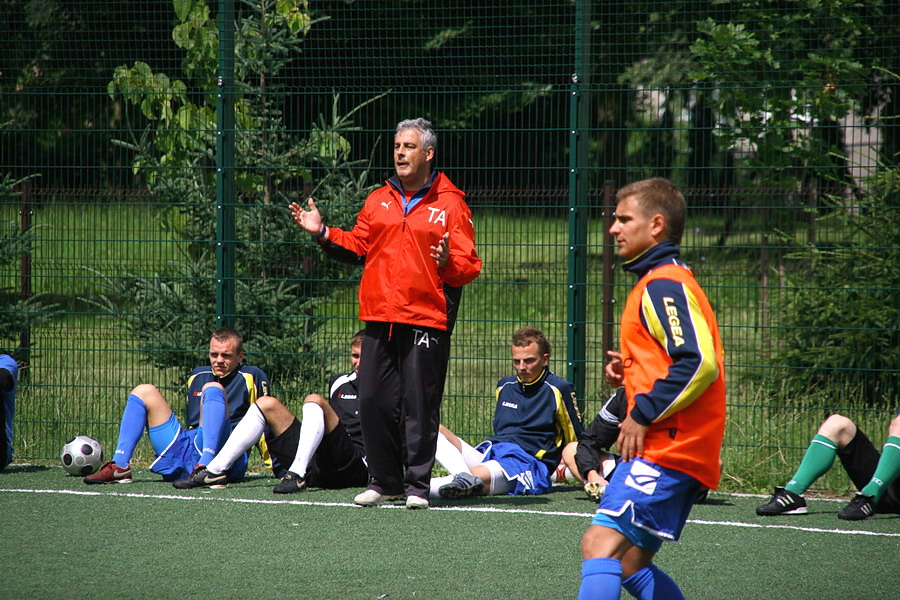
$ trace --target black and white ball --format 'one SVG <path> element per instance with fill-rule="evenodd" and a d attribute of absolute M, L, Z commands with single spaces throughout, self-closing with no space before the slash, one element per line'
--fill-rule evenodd
<path fill-rule="evenodd" d="M 61 463 L 65 471 L 71 475 L 80 476 L 87 476 L 97 471 L 103 463 L 103 455 L 102 448 L 99 442 L 87 436 L 79 435 L 69 440 L 63 447 L 61 454 Z"/>

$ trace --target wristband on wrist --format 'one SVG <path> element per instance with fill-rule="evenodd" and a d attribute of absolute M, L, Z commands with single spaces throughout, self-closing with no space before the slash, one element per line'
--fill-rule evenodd
<path fill-rule="evenodd" d="M 322 227 L 318 233 L 315 237 L 318 240 L 322 239 L 325 236 L 327 232 L 327 228 L 325 224 L 323 224 Z"/>

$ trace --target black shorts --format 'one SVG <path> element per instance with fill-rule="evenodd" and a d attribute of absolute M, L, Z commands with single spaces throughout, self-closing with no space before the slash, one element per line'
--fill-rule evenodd
<path fill-rule="evenodd" d="M 314 487 L 331 488 L 364 487 L 368 485 L 369 477 L 362 451 L 351 439 L 340 421 L 335 429 L 325 434 L 309 465 L 306 479 L 309 485 Z M 269 451 L 276 461 L 286 469 L 293 463 L 299 441 L 301 426 L 296 417 L 289 428 L 275 438 L 266 437 Z"/>
<path fill-rule="evenodd" d="M 875 471 L 881 455 L 863 431 L 857 428 L 857 433 L 847 446 L 838 450 L 838 455 L 843 466 L 856 488 L 860 490 L 868 484 Z M 886 489 L 876 507 L 876 511 L 880 513 L 900 513 L 900 478 L 898 478 Z"/>

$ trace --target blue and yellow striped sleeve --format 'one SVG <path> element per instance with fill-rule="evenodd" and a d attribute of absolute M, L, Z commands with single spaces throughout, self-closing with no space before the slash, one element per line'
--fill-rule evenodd
<path fill-rule="evenodd" d="M 719 374 L 713 337 L 696 298 L 686 285 L 669 279 L 657 279 L 649 283 L 645 289 L 641 301 L 641 321 L 650 334 L 666 351 L 672 360 L 666 376 L 657 380 L 648 393 L 636 394 L 635 407 L 631 414 L 634 419 L 643 424 L 659 421 L 688 406 L 695 400 L 715 381 Z"/>

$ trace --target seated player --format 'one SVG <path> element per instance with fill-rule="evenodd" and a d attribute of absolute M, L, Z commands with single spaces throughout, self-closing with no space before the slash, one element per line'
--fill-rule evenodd
<path fill-rule="evenodd" d="M 359 331 L 351 340 L 350 347 L 351 372 L 331 377 L 329 384 L 330 403 L 317 393 L 306 396 L 302 409 L 302 423 L 276 398 L 269 396 L 260 399 L 252 405 L 218 453 L 204 469 L 173 483 L 174 488 L 184 489 L 208 486 L 223 487 L 232 464 L 248 450 L 264 433 L 268 449 L 273 458 L 276 475 L 282 475 L 281 480 L 274 488 L 274 493 L 296 493 L 312 486 L 328 488 L 362 487 L 368 484 L 368 473 L 364 459 L 364 449 L 358 414 L 358 384 L 357 377 L 363 332 Z M 290 464 L 286 472 L 282 465 Z"/>
<path fill-rule="evenodd" d="M 516 375 L 501 379 L 496 390 L 496 404 L 493 422 L 494 436 L 473 448 L 443 426 L 440 427 L 436 459 L 451 475 L 431 479 L 431 497 L 460 498 L 474 495 L 527 494 L 544 494 L 552 489 L 551 475 L 559 463 L 563 445 L 578 438 L 583 431 L 576 406 L 575 392 L 571 383 L 553 374 L 548 367 L 552 347 L 541 332 L 533 327 L 523 327 L 513 334 L 511 353 Z"/>
<path fill-rule="evenodd" d="M 607 485 L 612 473 L 619 461 L 619 456 L 608 451 L 615 442 L 619 433 L 619 424 L 626 414 L 627 408 L 627 400 L 624 387 L 619 387 L 606 401 L 595 418 L 578 441 L 568 443 L 563 449 L 562 456 L 565 465 L 576 479 L 583 484 L 584 491 L 591 500 L 599 502 Z"/>
<path fill-rule="evenodd" d="M 231 430 L 257 399 L 268 395 L 269 381 L 267 375 L 259 368 L 242 364 L 245 357 L 240 334 L 228 327 L 213 332 L 209 347 L 209 365 L 195 368 L 188 379 L 186 415 L 188 428 L 183 428 L 159 390 L 151 384 L 140 384 L 129 393 L 121 421 L 114 459 L 102 466 L 98 472 L 84 478 L 85 484 L 129 483 L 133 480 L 129 462 L 145 428 L 156 457 L 149 469 L 163 476 L 164 481 L 173 481 L 200 470 L 213 458 Z M 244 475 L 248 461 L 246 453 L 227 474 L 230 481 L 240 480 Z"/>
<path fill-rule="evenodd" d="M 18 382 L 18 363 L 12 356 L 5 354 L 0 354 L 0 472 L 13 460 L 13 435 L 14 431 L 13 424 L 15 413 L 17 380 Z"/>
<path fill-rule="evenodd" d="M 755 512 L 761 516 L 804 514 L 808 512 L 806 502 L 802 495 L 814 481 L 830 469 L 836 456 L 840 458 L 843 467 L 859 491 L 845 508 L 838 513 L 838 518 L 846 520 L 864 520 L 878 513 L 900 513 L 900 413 L 890 422 L 888 436 L 880 456 L 874 445 L 851 419 L 834 413 L 824 421 L 809 446 L 795 474 L 784 487 L 776 487 L 773 496 L 768 502 L 757 507 Z"/>

